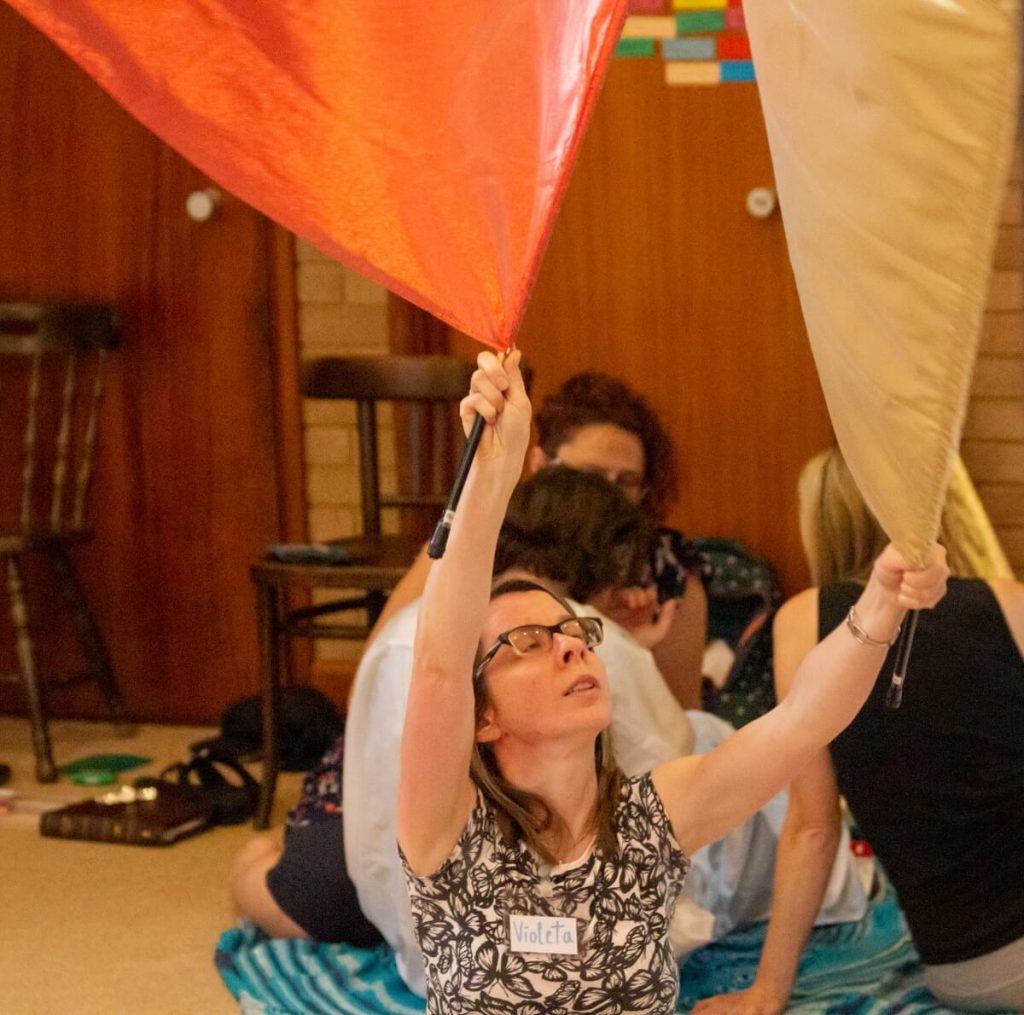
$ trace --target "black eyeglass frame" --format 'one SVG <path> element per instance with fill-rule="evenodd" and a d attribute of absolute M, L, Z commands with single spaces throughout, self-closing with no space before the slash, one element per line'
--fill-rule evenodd
<path fill-rule="evenodd" d="M 508 645 L 518 655 L 532 654 L 519 652 L 511 640 L 511 636 L 520 631 L 531 630 L 547 630 L 551 642 L 555 633 L 581 640 L 587 649 L 592 649 L 601 644 L 603 640 L 603 623 L 601 618 L 592 616 L 571 616 L 553 625 L 535 624 L 519 625 L 500 634 L 484 654 L 474 670 L 472 679 L 477 680 L 482 676 L 484 670 L 503 645 Z M 563 630 L 564 626 L 578 624 L 583 628 L 582 635 L 569 633 Z M 588 635 L 588 627 L 593 634 Z"/>

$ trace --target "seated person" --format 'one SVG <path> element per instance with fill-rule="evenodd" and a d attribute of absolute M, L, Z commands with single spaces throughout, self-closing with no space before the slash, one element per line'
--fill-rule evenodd
<path fill-rule="evenodd" d="M 273 937 L 306 937 L 367 947 L 382 941 L 377 929 L 362 913 L 346 866 L 343 834 L 350 838 L 348 851 L 358 869 L 351 873 L 357 883 L 375 886 L 380 880 L 373 872 L 360 879 L 361 870 L 374 870 L 374 856 L 381 851 L 381 823 L 386 823 L 387 870 L 397 875 L 397 888 L 366 912 L 380 925 L 388 927 L 395 908 L 408 909 L 394 845 L 393 816 L 400 730 L 411 665 L 411 650 L 418 608 L 418 600 L 387 623 L 365 654 L 358 669 L 346 722 L 346 812 L 357 817 L 344 834 L 341 808 L 342 742 L 306 777 L 299 806 L 288 816 L 283 850 L 270 836 L 255 837 L 240 851 L 231 871 L 230 891 L 238 911 Z M 641 571 L 652 533 L 645 515 L 602 478 L 553 467 L 525 482 L 513 500 L 501 540 L 501 567 L 516 563 L 540 578 L 548 578 L 582 601 L 621 578 L 633 581 Z M 613 673 L 632 673 L 629 702 L 622 705 L 622 750 L 642 755 L 688 753 L 693 743 L 693 730 L 650 660 L 650 653 L 619 629 L 611 633 L 602 649 Z M 662 626 L 671 621 L 673 604 L 659 618 Z"/>
<path fill-rule="evenodd" d="M 930 607 L 943 595 L 946 572 L 940 547 L 917 569 L 889 545 L 876 560 L 852 622 L 828 637 L 804 660 L 788 701 L 733 734 L 707 755 L 672 758 L 631 779 L 617 767 L 609 736 L 614 708 L 606 670 L 595 650 L 601 643 L 602 622 L 535 582 L 490 583 L 497 535 L 528 444 L 530 409 L 514 352 L 503 362 L 484 352 L 460 411 L 467 431 L 477 412 L 487 422 L 454 522 L 445 556 L 432 567 L 421 602 L 403 732 L 395 825 L 418 939 L 425 959 L 429 1012 L 534 1011 L 667 1013 L 675 1010 L 679 975 L 669 939 L 672 917 L 693 853 L 752 815 L 799 770 L 805 759 L 842 731 L 863 704 L 886 653 L 880 651 L 909 610 Z"/>
<path fill-rule="evenodd" d="M 394 805 L 398 776 L 398 747 L 412 666 L 412 650 L 419 608 L 418 599 L 391 617 L 360 661 L 349 705 L 344 740 L 344 832 L 341 811 L 342 747 L 340 743 L 306 779 L 301 802 L 289 817 L 284 852 L 266 836 L 252 840 L 236 860 L 232 888 L 240 912 L 273 936 L 295 936 L 367 946 L 380 940 L 376 927 L 398 954 L 399 969 L 410 988 L 422 994 L 426 990 L 395 843 Z M 558 467 L 543 469 L 516 488 L 500 533 L 495 565 L 498 571 L 537 579 L 582 603 L 618 582 L 633 581 L 645 565 L 651 536 L 650 520 L 601 477 Z M 657 761 L 711 749 L 733 730 L 728 724 L 703 712 L 684 712 L 666 686 L 649 651 L 611 620 L 606 618 L 604 643 L 597 649 L 606 665 L 616 711 L 614 729 L 617 761 L 628 774 L 643 772 Z M 696 854 L 685 901 L 677 907 L 673 938 L 677 951 L 688 951 L 739 925 L 767 917 L 774 846 L 785 812 L 784 796 L 771 800 L 756 817 L 726 839 Z M 860 918 L 866 903 L 848 849 L 841 849 L 821 917 L 823 923 Z M 659 622 L 669 624 L 674 604 L 669 603 Z"/>
<path fill-rule="evenodd" d="M 709 564 L 680 531 L 662 524 L 676 494 L 676 453 L 672 441 L 647 401 L 624 383 L 603 373 L 587 372 L 571 376 L 541 403 L 535 418 L 538 440 L 528 453 L 526 467 L 529 474 L 553 463 L 602 476 L 612 483 L 658 527 L 647 555 L 647 564 L 631 584 L 602 591 L 601 610 L 642 640 L 658 630 L 659 640 L 651 646 L 657 666 L 683 708 L 701 708 L 702 667 L 707 631 L 707 599 L 704 586 L 710 572 Z M 379 630 L 396 611 L 421 595 L 431 562 L 424 551 L 391 596 L 375 630 Z M 664 632 L 650 626 L 662 603 L 678 600 L 671 623 Z"/>
<path fill-rule="evenodd" d="M 844 795 L 858 826 L 893 885 L 924 967 L 925 982 L 942 1004 L 968 1010 L 1024 1009 L 1024 628 L 1024 585 L 1003 575 L 1009 573 L 982 509 L 964 511 L 974 492 L 960 463 L 947 497 L 939 540 L 947 547 L 952 573 L 948 594 L 934 610 L 920 614 L 900 709 L 884 704 L 893 674 L 895 650 L 891 650 L 864 707 L 846 730 L 808 762 L 791 787 L 791 802 L 779 845 L 772 915 L 756 979 L 748 991 L 702 1001 L 694 1010 L 704 1015 L 720 1011 L 767 1015 L 785 1011 L 840 828 L 839 793 Z M 815 586 L 793 598 L 779 612 L 775 629 L 776 677 L 780 699 L 791 690 L 796 669 L 815 644 L 844 622 L 886 537 L 867 508 L 838 448 L 811 459 L 800 478 L 801 532 Z"/>

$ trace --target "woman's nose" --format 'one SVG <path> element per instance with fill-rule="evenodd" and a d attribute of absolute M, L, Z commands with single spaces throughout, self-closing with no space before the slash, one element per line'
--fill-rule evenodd
<path fill-rule="evenodd" d="M 559 633 L 554 634 L 556 654 L 560 664 L 565 665 L 582 658 L 585 650 L 585 644 L 581 639 Z"/>

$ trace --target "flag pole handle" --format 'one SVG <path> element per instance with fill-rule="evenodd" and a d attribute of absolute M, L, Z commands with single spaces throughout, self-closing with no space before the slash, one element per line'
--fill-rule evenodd
<path fill-rule="evenodd" d="M 484 418 L 478 414 L 469 433 L 448 500 L 441 518 L 435 528 L 428 545 L 428 556 L 432 559 L 440 559 L 445 551 L 456 509 L 474 457 L 485 427 Z"/>
<path fill-rule="evenodd" d="M 886 694 L 885 705 L 891 709 L 898 709 L 902 703 L 903 687 L 906 678 L 909 661 L 920 611 L 912 610 L 907 621 L 900 634 L 896 649 L 896 655 L 891 682 Z"/>

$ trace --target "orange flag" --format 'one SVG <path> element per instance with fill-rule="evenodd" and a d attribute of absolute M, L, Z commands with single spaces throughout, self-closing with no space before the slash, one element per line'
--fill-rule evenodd
<path fill-rule="evenodd" d="M 172 0 L 141 4 L 135 0 L 9 0 L 10 4 L 49 36 L 148 128 L 224 187 L 323 251 L 485 343 L 504 348 L 514 337 L 586 123 L 624 19 L 626 0 L 510 0 L 504 3 L 452 0 L 439 4 L 391 4 L 376 0 Z"/>

